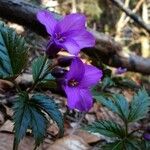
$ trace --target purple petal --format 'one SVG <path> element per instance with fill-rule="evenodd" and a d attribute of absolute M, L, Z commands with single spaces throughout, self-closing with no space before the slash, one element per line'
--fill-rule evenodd
<path fill-rule="evenodd" d="M 80 111 L 84 111 L 84 112 L 89 110 L 92 106 L 93 105 L 93 101 L 92 96 L 89 90 L 85 89 L 73 88 L 66 86 L 65 88 L 64 86 L 65 93 L 66 91 L 67 99 L 67 104 L 70 109 L 78 109 Z"/>
<path fill-rule="evenodd" d="M 77 56 L 80 51 L 80 47 L 79 46 L 74 40 L 70 38 L 71 39 L 66 40 L 65 42 L 61 44 L 60 42 L 60 46 L 61 45 L 63 49 L 67 50 L 69 53 L 74 55 Z"/>
<path fill-rule="evenodd" d="M 60 32 L 60 33 L 64 33 L 71 30 L 77 30 L 84 29 L 85 27 L 85 25 L 86 19 L 84 15 L 77 13 L 73 14 L 71 14 L 66 16 L 61 20 L 59 22 L 56 26 L 56 30 Z"/>
<path fill-rule="evenodd" d="M 80 95 L 80 100 L 76 102 L 75 108 L 81 111 L 85 111 L 83 112 L 87 111 L 85 112 L 89 111 L 89 110 L 93 105 L 93 101 L 92 96 L 89 90 L 87 89 L 80 89 L 79 93 Z"/>
<path fill-rule="evenodd" d="M 84 29 L 80 30 L 69 31 L 61 35 L 67 39 L 73 39 L 76 43 L 78 45 L 79 49 L 81 49 L 85 47 L 93 47 L 95 44 L 95 39 L 93 35 Z"/>
<path fill-rule="evenodd" d="M 75 57 L 72 62 L 70 68 L 70 69 L 67 74 L 66 77 L 67 80 L 74 79 L 78 81 L 80 81 L 83 77 L 85 70 L 83 62 L 79 59 L 80 58 Z"/>
<path fill-rule="evenodd" d="M 57 23 L 57 21 L 54 17 L 53 14 L 47 11 L 39 11 L 37 14 L 37 18 L 41 24 L 43 24 L 46 28 L 47 32 L 50 34 L 52 34 Z"/>
<path fill-rule="evenodd" d="M 74 109 L 77 101 L 80 99 L 79 96 L 79 89 L 78 88 L 74 88 L 67 86 L 63 87 L 63 88 L 67 96 L 67 104 L 70 109 Z"/>
<path fill-rule="evenodd" d="M 81 30 L 83 31 L 78 31 L 78 33 L 76 36 L 74 35 L 75 36 L 71 38 L 74 39 L 75 42 L 79 45 L 80 49 L 81 49 L 85 47 L 93 47 L 95 44 L 95 39 L 93 35 L 87 31 L 85 30 Z"/>
<path fill-rule="evenodd" d="M 119 68 L 117 68 L 115 73 L 118 74 L 122 74 L 126 72 L 127 72 L 127 68 L 117 67 Z"/>
<path fill-rule="evenodd" d="M 146 140 L 150 141 L 150 133 L 144 133 L 143 138 Z"/>
<path fill-rule="evenodd" d="M 98 83 L 98 82 L 101 78 L 103 75 L 102 71 L 91 65 L 84 65 L 85 69 L 85 73 L 81 82 L 80 81 L 80 86 L 83 88 L 87 88 L 93 86 Z"/>

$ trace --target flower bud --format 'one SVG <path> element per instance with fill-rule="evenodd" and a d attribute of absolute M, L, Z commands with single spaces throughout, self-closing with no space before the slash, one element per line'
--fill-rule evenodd
<path fill-rule="evenodd" d="M 71 66 L 70 65 L 71 63 L 73 58 L 75 57 L 72 56 L 62 56 L 58 58 L 58 64 L 63 67 Z"/>
<path fill-rule="evenodd" d="M 60 67 L 55 67 L 54 69 L 53 67 L 51 74 L 56 78 L 62 78 L 64 76 L 67 71 L 64 69 Z"/>
<path fill-rule="evenodd" d="M 50 42 L 47 44 L 46 50 L 46 54 L 47 54 L 49 58 L 53 58 L 56 57 L 57 53 L 61 50 L 61 48 L 53 42 L 52 41 L 48 41 Z"/>
<path fill-rule="evenodd" d="M 117 68 L 115 73 L 118 74 L 122 74 L 126 72 L 127 72 L 127 68 L 117 67 L 119 68 Z"/>
<path fill-rule="evenodd" d="M 150 133 L 144 133 L 143 138 L 146 140 L 150 141 Z"/>

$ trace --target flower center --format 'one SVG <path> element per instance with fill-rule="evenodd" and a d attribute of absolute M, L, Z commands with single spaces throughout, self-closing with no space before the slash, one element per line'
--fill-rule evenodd
<path fill-rule="evenodd" d="M 78 85 L 80 83 L 74 79 L 70 79 L 72 80 L 69 80 L 68 85 L 72 87 L 74 87 Z"/>
<path fill-rule="evenodd" d="M 59 33 L 55 33 L 55 38 L 60 42 L 64 42 L 65 41 L 65 37 L 64 37 Z"/>

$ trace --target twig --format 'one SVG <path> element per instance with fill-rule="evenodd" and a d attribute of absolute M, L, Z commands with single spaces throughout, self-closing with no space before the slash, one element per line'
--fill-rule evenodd
<path fill-rule="evenodd" d="M 116 25 L 116 34 L 117 32 L 115 39 L 115 40 L 119 41 L 117 40 L 120 39 L 120 33 L 122 29 L 123 25 L 123 21 L 125 20 L 126 16 L 126 15 L 123 11 L 119 20 Z M 126 0 L 124 4 L 127 8 L 128 7 L 130 2 L 130 0 Z"/>
<path fill-rule="evenodd" d="M 140 0 L 135 7 L 132 12 L 136 13 L 138 11 L 145 0 Z M 121 27 L 123 27 L 127 24 L 130 19 L 130 17 L 126 17 L 126 18 L 123 22 L 123 26 Z"/>
<path fill-rule="evenodd" d="M 71 135 L 75 133 L 74 132 L 80 127 L 80 125 L 82 122 L 86 114 L 86 112 L 83 112 L 81 115 L 81 117 L 77 123 L 77 124 L 73 129 L 71 133 Z"/>
<path fill-rule="evenodd" d="M 119 8 L 123 11 L 131 18 L 143 28 L 149 33 L 150 33 L 150 26 L 145 23 L 144 22 L 141 17 L 137 15 L 128 8 L 125 7 L 123 3 L 119 0 L 109 0 L 112 2 Z"/>

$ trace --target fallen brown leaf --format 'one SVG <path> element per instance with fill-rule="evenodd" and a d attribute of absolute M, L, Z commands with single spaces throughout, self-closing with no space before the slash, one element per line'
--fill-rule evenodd
<path fill-rule="evenodd" d="M 95 143 L 101 140 L 101 138 L 93 134 L 83 130 L 77 130 L 74 134 L 80 137 L 89 144 Z"/>
<path fill-rule="evenodd" d="M 88 144 L 80 137 L 75 135 L 70 135 L 65 137 L 64 137 L 58 140 L 52 145 L 48 147 L 49 148 L 45 150 L 90 150 L 90 148 Z"/>

